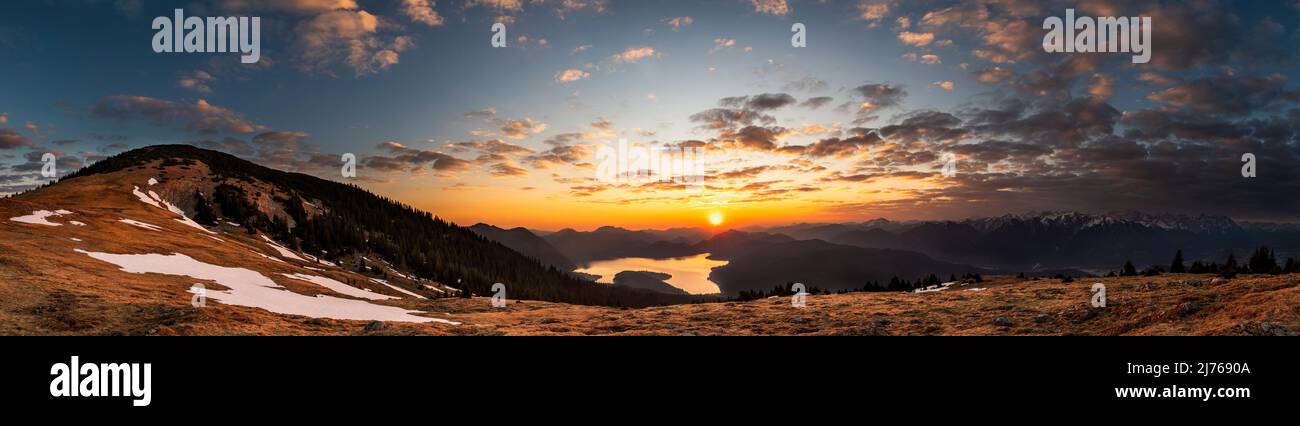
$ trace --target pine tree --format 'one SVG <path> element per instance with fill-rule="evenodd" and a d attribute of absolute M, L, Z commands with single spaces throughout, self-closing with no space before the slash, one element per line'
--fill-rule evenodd
<path fill-rule="evenodd" d="M 1129 277 L 1138 275 L 1137 271 L 1130 259 L 1123 265 L 1122 270 L 1120 276 L 1124 276 Z"/>
<path fill-rule="evenodd" d="M 1248 263 L 1249 273 L 1258 274 L 1270 274 L 1280 272 L 1274 253 L 1266 246 L 1261 246 L 1252 255 Z"/>
<path fill-rule="evenodd" d="M 1229 256 L 1222 267 L 1218 268 L 1218 272 L 1225 278 L 1232 278 L 1236 276 L 1239 268 L 1235 257 L 1235 253 L 1230 253 Z"/>
<path fill-rule="evenodd" d="M 1170 273 L 1185 273 L 1186 270 L 1184 264 L 1183 254 L 1181 250 L 1178 250 L 1176 253 L 1169 270 Z"/>

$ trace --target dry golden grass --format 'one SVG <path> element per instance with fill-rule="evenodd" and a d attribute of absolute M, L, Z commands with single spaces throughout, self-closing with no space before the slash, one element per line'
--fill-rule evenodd
<path fill-rule="evenodd" d="M 806 308 L 794 308 L 788 298 L 633 309 L 607 308 L 512 300 L 505 309 L 492 308 L 488 298 L 427 300 L 411 298 L 377 302 L 419 311 L 463 325 L 388 323 L 376 329 L 369 321 L 347 321 L 274 314 L 263 310 L 211 302 L 204 308 L 192 308 L 188 288 L 197 282 L 218 291 L 222 286 L 185 277 L 156 274 L 128 274 L 73 249 L 115 253 L 183 253 L 205 263 L 253 269 L 295 292 L 310 295 L 330 292 L 322 287 L 282 277 L 280 273 L 303 273 L 354 282 L 377 293 L 404 296 L 352 272 L 324 266 L 274 262 L 255 254 L 276 255 L 266 244 L 234 227 L 223 229 L 220 243 L 174 220 L 175 216 L 142 203 L 131 194 L 132 184 L 143 187 L 151 176 L 164 181 L 155 191 L 194 191 L 193 182 L 208 171 L 198 168 L 142 168 L 122 173 L 79 178 L 76 185 L 60 185 L 0 201 L 0 334 L 11 335 L 550 335 L 1196 335 L 1293 334 L 1300 329 L 1300 276 L 1249 276 L 1228 280 L 1189 275 L 1088 279 L 1066 284 L 1055 280 L 1020 280 L 1010 277 L 992 277 L 986 282 L 934 293 L 865 293 L 808 296 Z M 51 219 L 65 226 L 53 227 L 15 223 L 8 219 L 42 210 L 73 209 L 74 215 Z M 1091 283 L 1105 283 L 1108 295 L 1107 308 L 1090 308 Z M 125 217 L 164 227 L 165 232 L 147 231 L 117 221 Z M 413 289 L 413 283 L 394 278 L 394 283 Z M 66 225 L 73 220 L 87 223 L 84 227 Z"/>

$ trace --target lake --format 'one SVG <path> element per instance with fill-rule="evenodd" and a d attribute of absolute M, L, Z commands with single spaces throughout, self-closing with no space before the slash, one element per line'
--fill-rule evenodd
<path fill-rule="evenodd" d="M 672 276 L 666 283 L 692 294 L 716 294 L 720 292 L 718 285 L 707 278 L 713 268 L 726 265 L 728 261 L 713 260 L 707 259 L 708 253 L 693 256 L 667 259 L 633 258 L 593 261 L 587 267 L 578 269 L 577 272 L 602 276 L 597 282 L 610 284 L 617 273 L 625 271 L 644 271 L 668 274 Z"/>

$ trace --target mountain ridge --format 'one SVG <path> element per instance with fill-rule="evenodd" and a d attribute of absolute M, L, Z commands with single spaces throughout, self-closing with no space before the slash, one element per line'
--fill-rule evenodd
<path fill-rule="evenodd" d="M 359 187 L 303 174 L 278 171 L 223 153 L 186 145 L 155 145 L 115 155 L 64 177 L 52 186 L 73 185 L 81 178 L 142 168 L 151 164 L 184 170 L 203 162 L 212 174 L 181 183 L 165 182 L 173 186 L 195 187 L 195 191 L 171 194 L 172 202 L 194 217 L 218 217 L 242 224 L 250 232 L 262 232 L 289 248 L 333 261 L 357 254 L 379 256 L 417 276 L 449 284 L 475 294 L 490 294 L 493 283 L 507 283 L 512 297 L 572 303 L 630 306 L 682 303 L 690 300 L 615 288 L 582 281 L 481 236 L 474 232 L 402 203 L 370 193 Z"/>

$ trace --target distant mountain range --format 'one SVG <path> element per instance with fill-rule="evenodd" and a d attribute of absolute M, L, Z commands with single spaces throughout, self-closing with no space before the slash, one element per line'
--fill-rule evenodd
<path fill-rule="evenodd" d="M 631 257 L 664 258 L 687 256 L 700 253 L 693 245 L 698 240 L 709 237 L 707 233 L 701 230 L 687 230 L 681 229 L 662 231 L 645 230 L 641 231 L 634 231 L 616 227 L 606 226 L 587 232 L 583 232 L 567 229 L 548 234 L 543 237 L 548 243 L 578 264 L 585 265 L 593 261 Z"/>
<path fill-rule="evenodd" d="M 576 265 L 562 253 L 542 238 L 522 227 L 507 230 L 483 223 L 479 223 L 468 228 L 483 237 L 500 243 L 521 254 L 562 271 L 571 271 L 576 269 Z"/>
<path fill-rule="evenodd" d="M 585 232 L 567 229 L 539 237 L 579 266 L 597 260 L 633 257 L 660 259 L 710 253 L 712 258 L 731 261 L 728 265 L 714 269 L 711 279 L 729 296 L 746 289 L 767 289 L 786 282 L 800 282 L 829 289 L 860 288 L 866 281 L 887 281 L 893 277 L 914 280 L 932 272 L 943 276 L 967 273 L 1026 273 L 1030 275 L 1083 275 L 1119 269 L 1128 260 L 1142 267 L 1157 265 L 1167 267 L 1175 252 L 1182 249 L 1187 263 L 1196 260 L 1223 261 L 1231 251 L 1242 258 L 1259 245 L 1269 245 L 1282 257 L 1295 257 L 1300 251 L 1300 225 L 1238 222 L 1223 216 L 1156 215 L 1133 212 L 1094 214 L 1075 212 L 1041 212 L 951 221 L 892 221 L 881 219 L 858 223 L 805 224 L 727 231 L 709 237 L 702 231 L 638 231 L 608 226 Z M 497 240 L 536 259 L 552 251 L 526 236 Z M 527 245 L 512 241 L 520 239 L 533 241 Z"/>
<path fill-rule="evenodd" d="M 1043 212 L 951 221 L 895 222 L 881 219 L 862 223 L 838 224 L 804 224 L 761 229 L 767 232 L 779 233 L 802 239 L 821 239 L 835 243 L 868 248 L 884 248 L 922 252 L 940 259 L 1006 269 L 1029 271 L 1050 268 L 1115 269 L 1130 260 L 1139 265 L 1167 265 L 1177 250 L 1183 250 L 1185 258 L 1222 261 L 1230 251 L 1242 256 L 1260 245 L 1272 246 L 1280 255 L 1293 256 L 1300 252 L 1300 227 L 1287 224 L 1238 223 L 1229 218 L 1220 216 L 1157 215 L 1132 212 L 1093 214 L 1074 212 Z"/>

